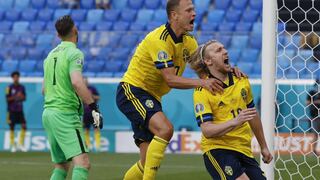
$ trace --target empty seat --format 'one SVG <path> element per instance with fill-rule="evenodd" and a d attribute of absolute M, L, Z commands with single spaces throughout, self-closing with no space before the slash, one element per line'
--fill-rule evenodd
<path fill-rule="evenodd" d="M 54 21 L 50 21 L 46 23 L 46 28 L 44 28 L 48 31 L 52 31 L 52 32 L 56 31 L 55 26 L 55 22 Z"/>
<path fill-rule="evenodd" d="M 82 31 L 91 31 L 95 30 L 95 25 L 97 25 L 93 22 L 82 22 L 81 24 L 80 22 L 79 30 Z"/>
<path fill-rule="evenodd" d="M 90 22 L 100 22 L 102 20 L 103 14 L 103 10 L 99 9 L 92 9 L 94 10 L 89 10 L 87 16 L 87 21 Z"/>
<path fill-rule="evenodd" d="M 207 22 L 206 23 L 202 23 L 200 27 L 200 30 L 205 31 L 213 31 L 217 30 L 218 24 L 219 23 L 215 23 Z"/>
<path fill-rule="evenodd" d="M 47 7 L 53 9 L 57 9 L 61 8 L 62 4 L 61 1 L 53 0 L 47 0 Z"/>
<path fill-rule="evenodd" d="M 113 26 L 113 30 L 118 31 L 125 31 L 129 29 L 130 23 L 129 22 L 119 21 L 117 22 L 115 22 Z"/>
<path fill-rule="evenodd" d="M 25 21 L 16 21 L 13 26 L 12 31 L 15 33 L 20 33 L 25 32 L 27 31 L 29 26 L 29 22 Z"/>
<path fill-rule="evenodd" d="M 126 8 L 127 4 L 127 1 L 129 0 L 114 0 L 116 1 L 112 1 L 112 7 L 116 9 L 122 9 Z"/>
<path fill-rule="evenodd" d="M 262 10 L 262 0 L 250 0 L 249 2 L 251 10 L 252 9 L 254 9 L 260 11 Z"/>
<path fill-rule="evenodd" d="M 87 11 L 83 9 L 74 9 L 73 11 L 72 9 L 71 16 L 74 21 L 79 21 L 77 22 L 81 21 L 85 21 L 86 19 Z"/>
<path fill-rule="evenodd" d="M 247 9 L 249 10 L 244 11 L 242 16 L 242 20 L 245 22 L 256 22 L 258 18 L 259 14 L 259 11 L 255 10 Z"/>
<path fill-rule="evenodd" d="M 18 61 L 16 60 L 5 60 L 4 62 L 3 60 L 1 71 L 4 72 L 10 73 L 14 71 L 18 70 Z"/>
<path fill-rule="evenodd" d="M 238 62 L 237 64 L 238 68 L 242 70 L 243 72 L 247 74 L 251 74 L 253 67 L 254 64 L 252 63 L 242 62 Z"/>
<path fill-rule="evenodd" d="M 230 49 L 229 51 L 228 49 L 229 62 L 231 62 L 235 64 L 237 63 L 240 57 L 241 51 L 240 49 Z"/>
<path fill-rule="evenodd" d="M 142 31 L 146 30 L 146 23 L 140 22 L 134 22 L 130 24 L 129 30 L 134 31 Z"/>
<path fill-rule="evenodd" d="M 32 59 L 39 60 L 43 58 L 43 56 L 44 50 L 41 48 L 32 48 L 28 49 L 27 57 L 28 59 Z"/>
<path fill-rule="evenodd" d="M 1 21 L 0 24 L 0 32 L 6 32 L 10 31 L 12 26 L 12 22 L 8 21 Z"/>
<path fill-rule="evenodd" d="M 231 22 L 226 22 L 219 24 L 218 29 L 219 31 L 224 32 L 230 32 L 234 31 L 235 27 L 235 24 Z"/>
<path fill-rule="evenodd" d="M 13 10 L 7 11 L 5 13 L 5 19 L 9 21 L 18 21 L 20 17 L 20 11 L 12 9 Z"/>
<path fill-rule="evenodd" d="M 38 35 L 36 43 L 38 47 L 51 47 L 51 45 L 54 39 L 54 35 L 50 34 L 39 34 L 39 37 Z"/>
<path fill-rule="evenodd" d="M 157 21 L 152 21 L 148 23 L 147 24 L 146 29 L 147 31 L 151 31 L 160 26 L 161 24 L 162 26 L 162 23 Z"/>
<path fill-rule="evenodd" d="M 261 22 L 257 22 L 253 24 L 252 32 L 254 33 L 261 34 L 262 32 L 262 23 Z"/>
<path fill-rule="evenodd" d="M 10 55 L 10 50 L 12 49 L 8 48 L 0 48 L 0 59 L 8 59 Z"/>
<path fill-rule="evenodd" d="M 96 59 L 103 60 L 107 60 L 109 59 L 109 55 L 112 50 L 112 48 L 108 47 L 103 47 L 105 48 L 101 48 L 96 57 Z"/>
<path fill-rule="evenodd" d="M 123 59 L 128 59 L 128 55 L 130 54 L 130 49 L 128 48 L 115 48 L 110 54 L 110 58 L 114 60 L 118 60 L 116 61 Z"/>
<path fill-rule="evenodd" d="M 15 0 L 14 8 L 16 9 L 23 10 L 29 7 L 30 0 Z"/>
<path fill-rule="evenodd" d="M 304 59 L 306 60 L 312 58 L 313 58 L 313 50 L 303 50 L 303 49 L 299 51 L 299 55 Z"/>
<path fill-rule="evenodd" d="M 122 36 L 120 40 L 119 45 L 120 47 L 129 48 L 134 48 L 136 46 L 138 39 L 138 35 L 131 34 L 127 34 L 127 35 Z"/>
<path fill-rule="evenodd" d="M 45 6 L 46 0 L 31 0 L 31 4 L 33 8 L 39 9 L 43 9 Z"/>
<path fill-rule="evenodd" d="M 19 71 L 23 73 L 29 73 L 34 71 L 35 67 L 37 62 L 34 60 L 22 60 L 24 61 L 20 61 L 19 66 Z"/>
<path fill-rule="evenodd" d="M 223 21 L 225 13 L 225 11 L 221 10 L 212 10 L 214 11 L 210 11 L 208 14 L 208 22 L 211 23 L 219 23 Z"/>
<path fill-rule="evenodd" d="M 0 0 L 0 9 L 5 10 L 12 9 L 14 0 Z"/>
<path fill-rule="evenodd" d="M 80 3 L 81 8 L 88 9 L 95 9 L 95 1 L 93 0 L 81 0 Z"/>
<path fill-rule="evenodd" d="M 164 9 L 159 9 L 155 10 L 154 14 L 153 21 L 158 21 L 164 23 L 167 21 L 167 17 L 166 10 Z"/>
<path fill-rule="evenodd" d="M 160 5 L 161 1 L 160 3 L 160 0 L 146 0 L 144 3 L 145 8 L 150 9 L 158 9 Z"/>
<path fill-rule="evenodd" d="M 10 47 L 12 48 L 17 46 L 20 42 L 20 35 L 16 33 L 9 33 L 8 35 L 7 33 L 3 40 L 3 45 L 5 45 L 5 47 Z"/>
<path fill-rule="evenodd" d="M 195 0 L 194 3 L 195 7 L 199 9 L 208 9 L 210 5 L 210 1 L 212 0 Z"/>
<path fill-rule="evenodd" d="M 4 10 L 1 10 L 0 8 L 0 20 L 3 20 L 4 18 L 4 14 L 5 14 Z"/>
<path fill-rule="evenodd" d="M 131 22 L 135 21 L 136 20 L 136 16 L 137 12 L 136 10 L 128 9 L 124 10 L 123 11 L 122 9 L 121 14 L 120 16 L 122 21 Z"/>
<path fill-rule="evenodd" d="M 212 35 L 202 34 L 200 36 L 196 38 L 199 45 L 203 44 L 210 40 L 214 39 Z"/>
<path fill-rule="evenodd" d="M 250 48 L 259 49 L 261 49 L 262 45 L 262 38 L 261 34 L 252 34 L 250 38 L 250 43 L 249 41 L 250 45 Z"/>
<path fill-rule="evenodd" d="M 53 14 L 53 10 L 51 9 L 41 9 L 43 10 L 39 10 L 38 13 L 38 17 L 37 19 L 41 21 L 51 21 L 52 19 Z"/>
<path fill-rule="evenodd" d="M 99 31 L 108 31 L 112 29 L 112 22 L 100 22 L 96 24 L 96 30 Z"/>
<path fill-rule="evenodd" d="M 71 14 L 71 10 L 69 9 L 56 9 L 54 13 L 54 21 L 55 21 L 59 18 L 65 15 L 70 15 Z"/>
<path fill-rule="evenodd" d="M 224 46 L 224 47 L 228 48 L 226 47 L 230 47 L 229 46 L 232 38 L 233 37 L 228 34 L 218 34 L 216 37 L 217 40 L 221 42 Z"/>
<path fill-rule="evenodd" d="M 239 22 L 241 17 L 241 13 L 243 13 L 239 10 L 229 10 L 228 12 L 227 10 L 226 16 L 225 18 L 227 22 Z"/>
<path fill-rule="evenodd" d="M 143 8 L 144 0 L 128 0 L 128 4 L 127 4 L 129 8 L 134 9 L 140 9 L 142 6 Z"/>
<path fill-rule="evenodd" d="M 232 3 L 231 2 L 233 8 L 235 9 L 244 10 L 246 8 L 248 0 L 233 0 Z"/>
<path fill-rule="evenodd" d="M 95 61 L 93 61 L 87 64 L 87 71 L 92 72 L 98 72 L 102 71 L 103 67 L 104 69 L 105 61 L 99 60 Z"/>
<path fill-rule="evenodd" d="M 35 9 L 24 9 L 21 13 L 21 20 L 26 21 L 34 21 L 36 18 L 37 14 L 37 10 Z"/>
<path fill-rule="evenodd" d="M 246 33 L 251 32 L 252 27 L 252 23 L 246 22 L 240 22 L 238 23 L 237 23 L 235 31 L 240 32 L 238 33 L 244 32 Z"/>
<path fill-rule="evenodd" d="M 154 11 L 149 9 L 142 9 L 138 11 L 137 17 L 136 21 L 140 22 L 144 22 L 147 23 L 151 21 L 153 17 L 154 13 Z"/>
<path fill-rule="evenodd" d="M 258 59 L 258 58 L 260 51 L 256 49 L 244 49 L 246 50 L 242 51 L 241 58 L 240 57 L 241 62 L 249 62 L 253 63 L 257 61 Z"/>
<path fill-rule="evenodd" d="M 232 0 L 223 0 L 219 1 L 221 0 L 216 0 L 215 3 L 215 7 L 216 9 L 227 10 L 229 8 L 230 4 L 230 1 Z"/>
<path fill-rule="evenodd" d="M 112 22 L 114 22 L 118 21 L 120 14 L 120 10 L 114 9 L 108 9 L 110 10 L 105 10 L 104 13 L 104 17 L 103 15 L 104 20 Z"/>
<path fill-rule="evenodd" d="M 26 58 L 27 52 L 26 48 L 20 47 L 18 47 L 11 50 L 11 58 L 14 59 L 21 60 Z"/>
<path fill-rule="evenodd" d="M 107 72 L 119 72 L 121 70 L 122 66 L 122 62 L 120 61 L 114 60 L 110 60 L 112 61 L 108 61 L 105 65 L 104 71 Z"/>

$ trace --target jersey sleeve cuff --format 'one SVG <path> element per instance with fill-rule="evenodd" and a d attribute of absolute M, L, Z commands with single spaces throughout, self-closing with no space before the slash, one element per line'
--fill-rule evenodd
<path fill-rule="evenodd" d="M 169 60 L 167 61 L 161 62 L 157 61 L 156 60 L 155 65 L 157 69 L 161 69 L 171 67 L 175 66 L 174 65 L 173 60 Z"/>
<path fill-rule="evenodd" d="M 196 117 L 196 120 L 199 127 L 200 127 L 200 126 L 203 122 L 212 121 L 213 119 L 213 115 L 210 113 L 205 113 L 207 114 L 203 114 Z"/>
<path fill-rule="evenodd" d="M 247 103 L 247 108 L 251 108 L 255 107 L 255 105 L 253 101 L 253 99 L 248 105 Z"/>

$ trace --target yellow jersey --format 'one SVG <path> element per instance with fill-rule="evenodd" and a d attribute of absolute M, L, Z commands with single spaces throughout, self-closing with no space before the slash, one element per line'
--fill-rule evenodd
<path fill-rule="evenodd" d="M 193 94 L 194 102 L 194 108 L 197 122 L 199 126 L 204 122 L 211 121 L 215 124 L 223 123 L 230 120 L 234 118 L 239 114 L 241 110 L 248 108 L 254 107 L 253 98 L 249 81 L 247 78 L 237 78 L 230 72 L 223 86 L 224 90 L 222 94 L 218 94 L 214 95 L 207 90 L 200 87 L 195 89 Z M 252 132 L 248 122 L 247 122 L 220 137 L 210 138 L 206 138 L 203 134 L 201 141 L 201 148 L 204 153 L 212 149 L 224 149 L 233 150 L 244 154 L 250 157 L 253 157 L 251 146 Z"/>
<path fill-rule="evenodd" d="M 154 30 L 147 35 L 138 46 L 131 60 L 127 70 L 123 77 L 122 81 L 143 89 L 149 93 L 153 96 L 159 101 L 161 101 L 161 97 L 169 92 L 170 88 L 165 81 L 161 73 L 160 69 L 164 68 L 173 67 L 176 69 L 176 75 L 181 76 L 186 66 L 186 62 L 192 53 L 196 51 L 198 45 L 195 39 L 192 35 L 187 34 L 177 37 L 168 23 L 159 27 Z"/>

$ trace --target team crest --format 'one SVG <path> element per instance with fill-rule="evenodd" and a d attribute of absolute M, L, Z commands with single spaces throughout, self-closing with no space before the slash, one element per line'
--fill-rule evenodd
<path fill-rule="evenodd" d="M 147 101 L 146 99 L 145 105 L 149 108 L 153 108 L 154 106 L 154 105 L 153 101 L 148 99 Z"/>
<path fill-rule="evenodd" d="M 196 104 L 195 109 L 196 113 L 203 112 L 204 110 L 204 105 L 200 103 L 198 104 Z"/>
<path fill-rule="evenodd" d="M 167 54 L 165 51 L 159 51 L 158 54 L 158 61 L 160 61 L 168 59 L 168 55 Z"/>
<path fill-rule="evenodd" d="M 247 92 L 243 87 L 241 90 L 241 95 L 244 101 L 248 100 L 247 99 Z"/>
<path fill-rule="evenodd" d="M 232 176 L 233 174 L 233 170 L 231 166 L 225 166 L 225 169 L 224 170 L 227 175 Z"/>
<path fill-rule="evenodd" d="M 189 49 L 183 49 L 183 60 L 186 62 L 188 62 L 190 58 L 190 54 L 188 50 Z"/>
<path fill-rule="evenodd" d="M 83 65 L 83 60 L 82 59 L 78 59 L 76 62 L 76 64 L 81 65 Z"/>

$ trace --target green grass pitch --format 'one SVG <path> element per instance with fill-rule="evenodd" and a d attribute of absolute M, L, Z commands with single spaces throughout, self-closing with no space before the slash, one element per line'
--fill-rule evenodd
<path fill-rule="evenodd" d="M 52 166 L 49 153 L 41 153 L 37 152 L 27 153 L 18 153 L 0 152 L 0 174 L 1 180 L 23 180 L 27 179 L 34 180 L 40 180 L 49 179 L 52 168 Z M 210 178 L 204 166 L 201 155 L 189 155 L 167 154 L 157 175 L 157 180 L 209 180 Z M 94 180 L 121 180 L 125 172 L 138 158 L 138 154 L 122 154 L 100 153 L 90 153 L 90 158 L 92 167 L 89 174 L 89 179 Z M 306 156 L 306 163 L 303 163 L 304 159 L 303 156 L 295 156 L 294 159 L 296 163 L 289 161 L 277 161 L 277 167 L 285 169 L 281 173 L 282 180 L 291 179 L 297 180 L 300 179 L 320 179 L 320 166 L 319 159 L 314 156 Z M 287 169 L 290 173 L 301 172 L 299 173 L 290 177 L 286 171 Z M 313 174 L 313 177 L 307 177 L 309 173 Z M 71 179 L 71 175 L 70 172 L 67 179 Z M 280 179 L 277 173 L 275 179 Z M 281 159 L 288 159 L 289 155 L 285 157 Z M 314 168 L 310 168 L 309 166 L 314 166 Z M 298 166 L 295 164 L 301 164 Z"/>

